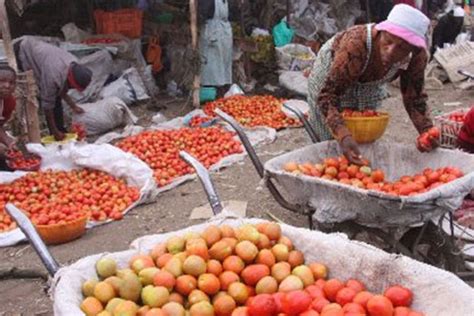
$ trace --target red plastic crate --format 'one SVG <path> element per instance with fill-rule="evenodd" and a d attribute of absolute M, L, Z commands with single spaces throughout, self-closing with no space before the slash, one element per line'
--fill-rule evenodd
<path fill-rule="evenodd" d="M 96 23 L 96 32 L 99 34 L 109 34 L 118 33 L 126 36 L 132 38 L 136 38 L 140 37 L 142 33 L 143 23 L 143 11 L 136 9 L 123 9 L 111 12 L 107 12 L 102 10 L 98 10 L 94 11 L 94 15 Z"/>

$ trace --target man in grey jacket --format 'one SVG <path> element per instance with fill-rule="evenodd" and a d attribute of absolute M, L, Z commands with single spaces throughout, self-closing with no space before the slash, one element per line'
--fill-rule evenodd
<path fill-rule="evenodd" d="M 19 68 L 23 71 L 32 70 L 40 93 L 40 104 L 45 114 L 49 130 L 56 140 L 63 140 L 67 131 L 64 125 L 64 120 L 62 104 L 63 100 L 71 107 L 72 111 L 79 114 L 85 112 L 67 95 L 68 89 L 75 89 L 79 91 L 86 89 L 92 79 L 92 71 L 84 66 L 77 63 L 76 57 L 64 50 L 58 47 L 36 39 L 27 37 L 15 44 L 15 54 L 16 52 Z"/>

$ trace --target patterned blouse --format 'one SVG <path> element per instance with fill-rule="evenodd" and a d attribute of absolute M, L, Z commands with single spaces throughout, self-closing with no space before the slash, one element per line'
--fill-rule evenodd
<path fill-rule="evenodd" d="M 381 79 L 386 75 L 386 71 L 381 67 L 377 67 L 377 63 L 373 62 L 375 53 L 371 52 L 371 60 L 365 72 L 362 73 L 368 54 L 366 42 L 367 38 L 366 25 L 353 27 L 337 36 L 333 46 L 333 62 L 324 86 L 316 103 L 320 108 L 330 129 L 334 132 L 335 138 L 339 140 L 350 133 L 345 126 L 342 116 L 338 109 L 338 95 L 343 95 L 346 88 L 356 82 L 373 82 Z M 401 69 L 393 79 L 400 77 L 401 90 L 403 97 L 403 102 L 406 110 L 414 125 L 420 133 L 432 127 L 432 122 L 428 115 L 428 111 L 426 102 L 427 96 L 424 90 L 424 73 L 428 59 L 426 50 L 420 50 L 413 55 L 405 71 Z M 379 32 L 374 28 L 372 34 L 374 40 Z"/>

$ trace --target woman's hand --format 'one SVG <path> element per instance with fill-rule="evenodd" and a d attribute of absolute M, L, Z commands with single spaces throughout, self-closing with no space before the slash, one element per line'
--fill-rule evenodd
<path fill-rule="evenodd" d="M 77 106 L 72 107 L 72 111 L 76 114 L 81 114 L 85 113 L 84 109 L 76 105 Z"/>
<path fill-rule="evenodd" d="M 440 133 L 438 128 L 434 127 L 432 127 L 432 128 L 425 132 L 419 135 L 417 139 L 416 144 L 417 147 L 420 152 L 430 152 L 435 149 L 440 145 L 439 141 Z"/>
<path fill-rule="evenodd" d="M 360 153 L 357 142 L 354 140 L 352 136 L 348 135 L 349 136 L 345 136 L 340 142 L 340 145 L 344 155 L 349 161 L 350 163 L 358 165 L 362 165 L 364 164 L 362 155 Z"/>

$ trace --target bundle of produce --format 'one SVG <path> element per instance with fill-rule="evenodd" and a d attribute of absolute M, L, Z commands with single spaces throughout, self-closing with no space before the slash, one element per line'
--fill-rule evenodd
<path fill-rule="evenodd" d="M 23 211 L 35 225 L 51 225 L 62 224 L 74 221 L 85 216 L 94 221 L 118 220 L 122 218 L 124 211 L 140 198 L 140 193 L 138 189 L 127 185 L 125 181 L 112 176 L 104 172 L 90 169 L 62 171 L 49 171 L 32 172 L 8 184 L 0 184 L 0 232 L 5 232 L 16 228 L 16 224 L 5 211 L 4 207 L 8 203 L 12 203 Z"/>
<path fill-rule="evenodd" d="M 100 258 L 95 264 L 97 278 L 86 280 L 82 285 L 83 298 L 79 308 L 87 315 L 107 315 L 182 316 L 186 315 L 197 316 L 217 315 L 244 316 L 300 315 L 304 316 L 355 315 L 382 316 L 403 315 L 415 316 L 424 315 L 411 309 L 414 296 L 411 290 L 400 285 L 387 286 L 383 293 L 372 292 L 360 281 L 354 278 L 343 280 L 330 276 L 330 268 L 319 262 L 305 262 L 305 255 L 294 247 L 292 240 L 283 234 L 280 224 L 265 222 L 254 225 L 246 224 L 236 228 L 226 225 L 210 225 L 201 233 L 191 232 L 170 237 L 166 242 L 156 244 L 149 253 L 135 255 L 129 261 L 128 267 L 119 269 L 116 261 L 107 257 Z"/>
<path fill-rule="evenodd" d="M 369 166 L 369 162 L 365 160 L 365 165 L 359 166 L 350 163 L 344 156 L 323 159 L 325 160 L 319 164 L 306 163 L 300 164 L 293 162 L 289 162 L 284 165 L 284 170 L 295 174 L 304 174 L 309 176 L 316 177 L 346 185 L 353 186 L 362 189 L 373 190 L 387 193 L 393 195 L 410 196 L 427 192 L 440 186 L 460 178 L 464 175 L 462 171 L 454 167 L 448 167 L 435 169 L 427 168 L 420 172 L 414 175 L 405 175 L 394 181 L 387 181 L 384 171 L 377 169 L 373 170 Z"/>
<path fill-rule="evenodd" d="M 192 169 L 179 156 L 179 152 L 183 150 L 191 154 L 208 168 L 217 163 L 225 157 L 235 154 L 244 152 L 240 142 L 234 138 L 235 134 L 220 127 L 210 127 L 208 128 L 185 128 L 166 130 L 152 130 L 143 132 L 137 135 L 128 137 L 119 142 L 117 145 L 120 149 L 133 154 L 146 163 L 153 169 L 155 178 L 160 187 L 166 186 L 176 179 L 185 175 L 194 173 Z"/>
<path fill-rule="evenodd" d="M 290 127 L 298 127 L 302 125 L 298 120 L 288 117 L 282 110 L 282 104 L 284 100 L 278 99 L 272 96 L 248 96 L 236 95 L 231 97 L 226 98 L 207 103 L 204 107 L 204 112 L 211 117 L 215 116 L 214 111 L 217 107 L 218 108 L 235 118 L 239 123 L 246 127 L 267 126 L 278 130 Z"/>

